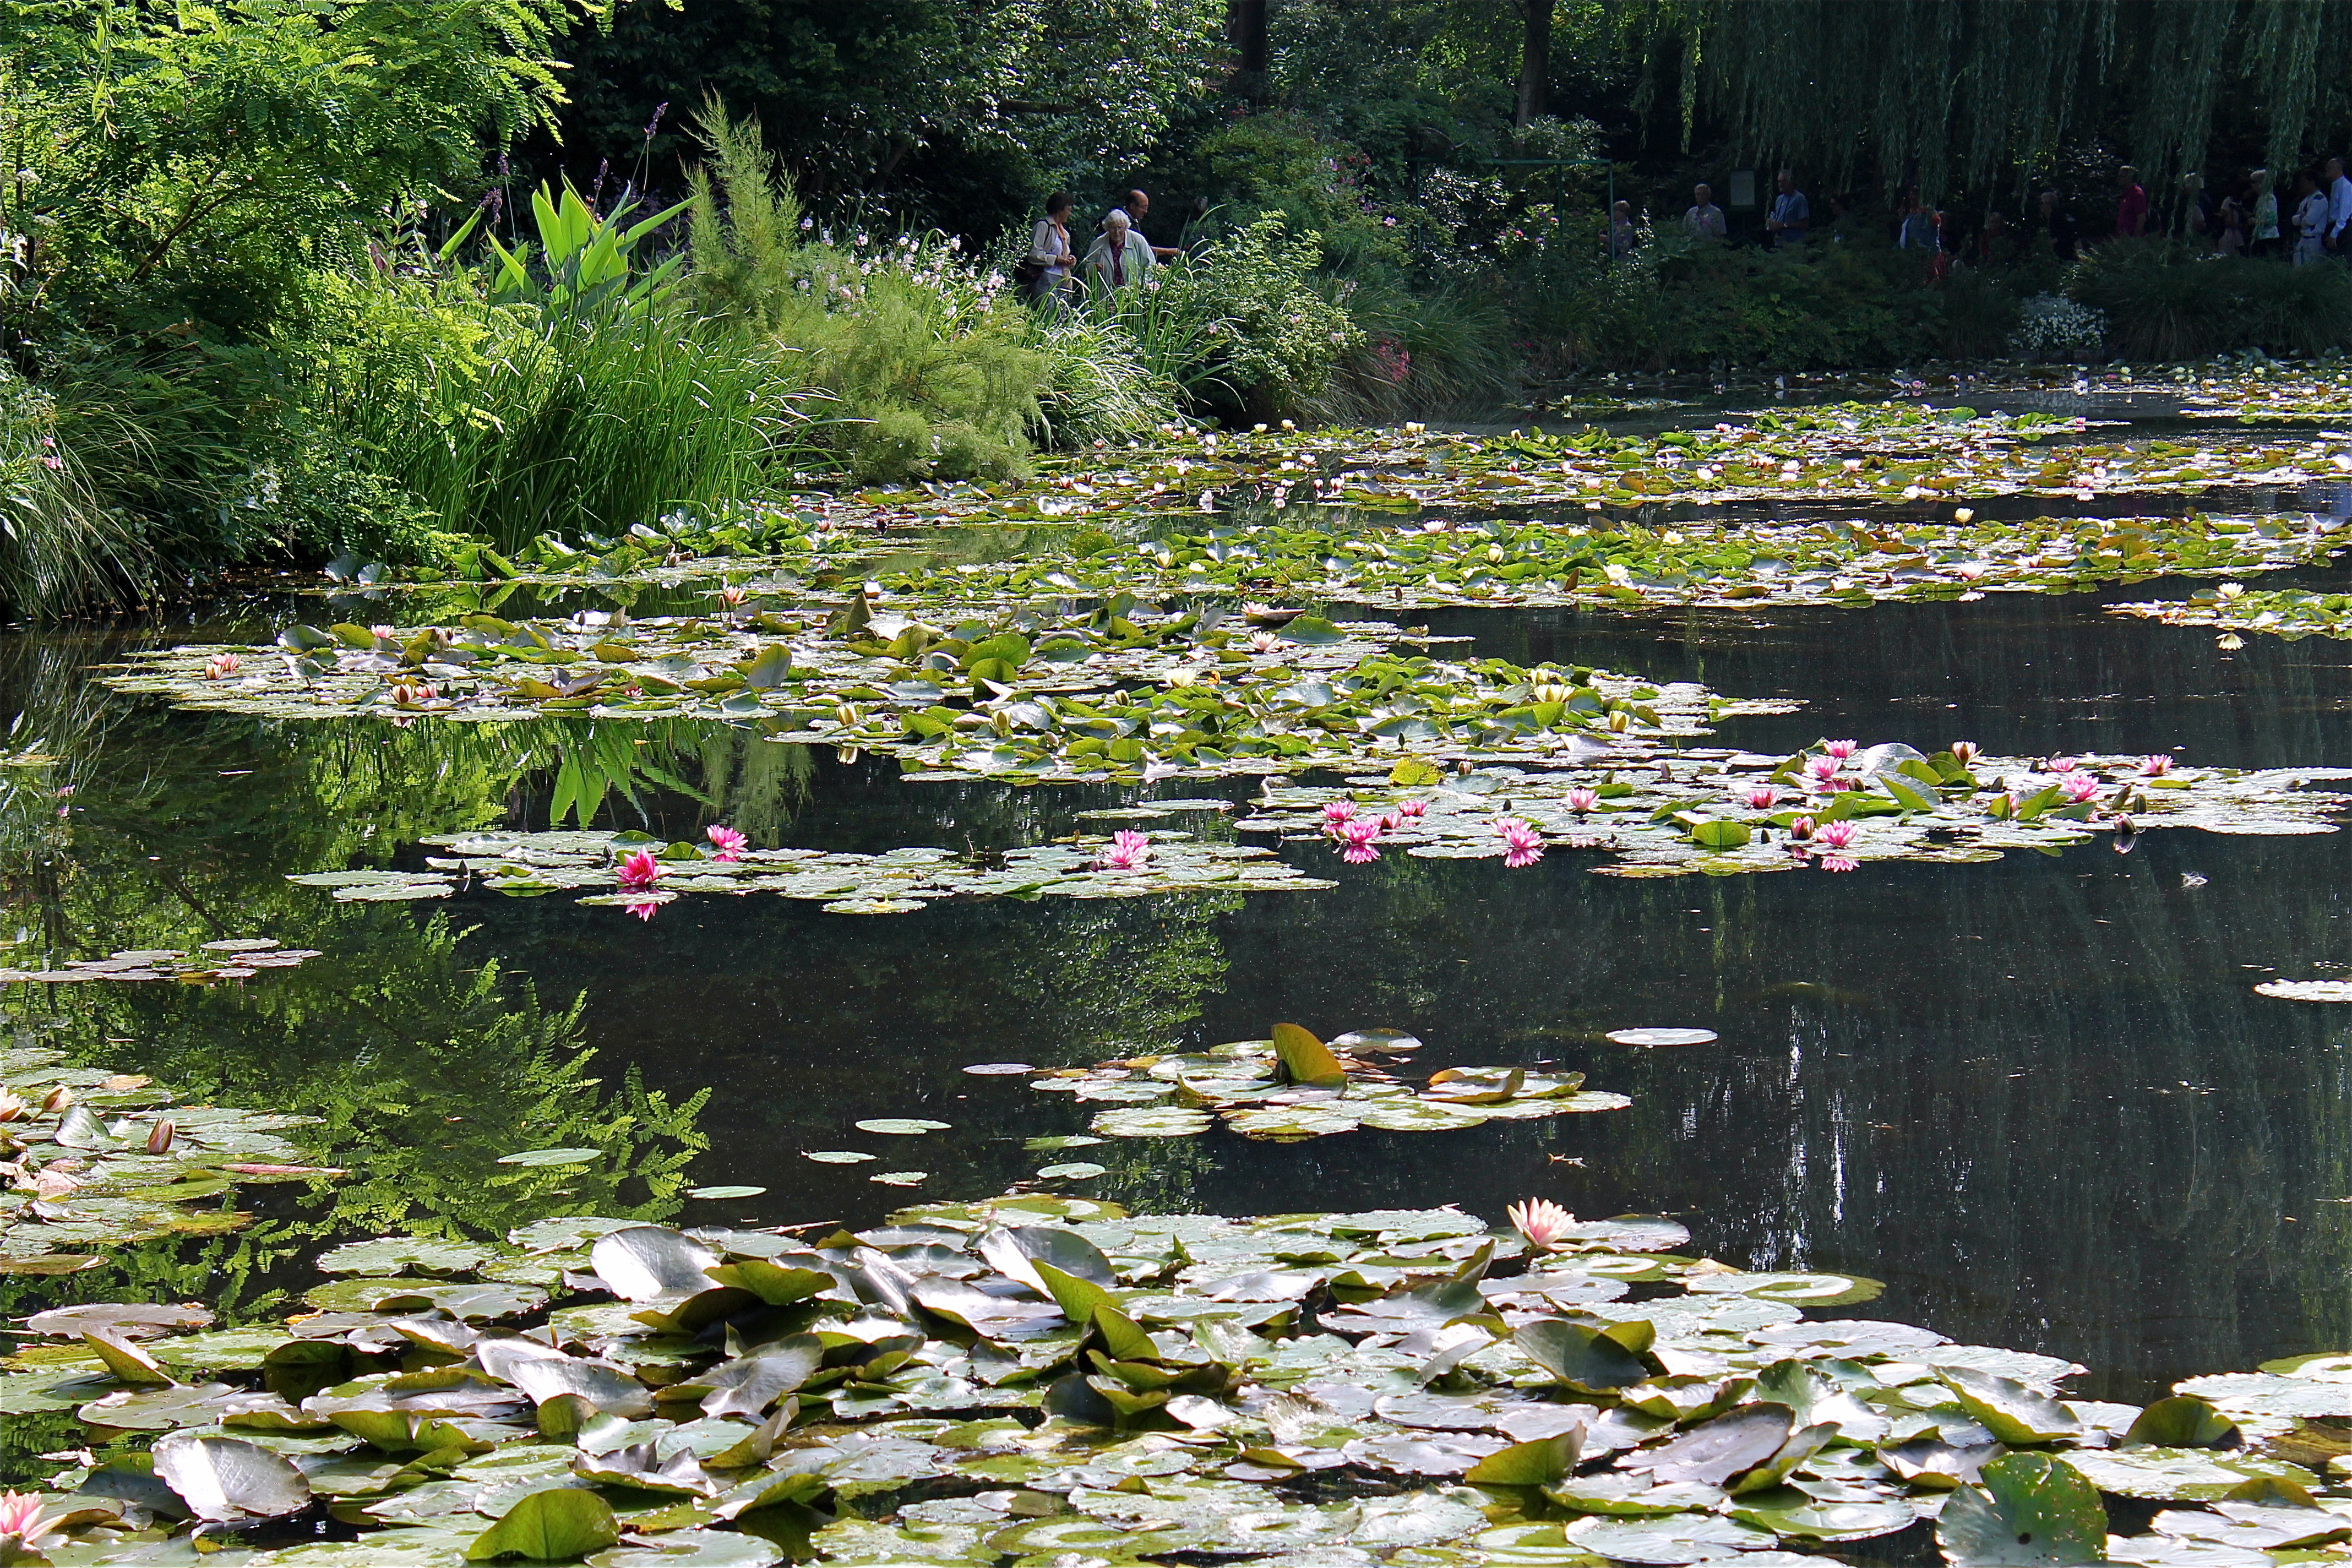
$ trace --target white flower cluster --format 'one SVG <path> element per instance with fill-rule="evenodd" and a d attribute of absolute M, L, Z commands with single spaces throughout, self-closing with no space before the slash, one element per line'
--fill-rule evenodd
<path fill-rule="evenodd" d="M 2078 352 L 2096 352 L 2103 346 L 2107 329 L 2105 313 L 2056 295 L 2036 295 L 2021 305 L 2019 323 L 2010 337 L 2011 351 L 2020 358 L 2036 358 L 2063 355 Z"/>

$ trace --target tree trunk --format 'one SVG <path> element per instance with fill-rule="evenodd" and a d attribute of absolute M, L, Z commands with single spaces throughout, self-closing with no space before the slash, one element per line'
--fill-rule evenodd
<path fill-rule="evenodd" d="M 1227 0 L 1227 33 L 1234 54 L 1235 90 L 1253 104 L 1263 104 L 1266 95 L 1269 58 L 1267 10 L 1270 0 Z"/>
<path fill-rule="evenodd" d="M 1547 113 L 1553 20 L 1553 0 L 1518 0 L 1526 18 L 1515 124 L 1522 129 Z"/>

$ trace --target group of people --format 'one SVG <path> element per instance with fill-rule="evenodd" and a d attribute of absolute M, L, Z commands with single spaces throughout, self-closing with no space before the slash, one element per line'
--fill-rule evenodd
<path fill-rule="evenodd" d="M 2182 176 L 2179 223 L 2183 238 L 2221 255 L 2291 256 L 2296 265 L 2310 265 L 2330 256 L 2352 256 L 2352 181 L 2341 158 L 2295 174 L 2293 208 L 2284 210 L 2269 171 L 2253 169 L 2215 202 L 2196 173 Z M 1898 248 L 1921 252 L 1937 277 L 1964 254 L 1982 262 L 2021 261 L 2038 243 L 2061 260 L 2077 259 L 2083 241 L 2080 226 L 2064 195 L 2053 188 L 2040 192 L 2035 223 L 2013 226 L 1998 209 L 1989 213 L 1972 245 L 1959 237 L 1950 214 L 1922 199 L 1916 188 L 1899 205 L 1894 238 Z M 1811 205 L 1789 169 L 1780 170 L 1765 219 L 1766 241 L 1776 249 L 1802 249 L 1812 229 Z M 2150 232 L 2151 205 L 2136 169 L 2126 165 L 2118 173 L 2115 235 L 2136 238 Z M 1683 221 L 1687 235 L 1699 241 L 1724 241 L 1730 226 L 1708 184 L 1697 184 Z M 1612 205 L 1610 228 L 1611 254 L 1621 258 L 1633 254 L 1638 231 L 1632 204 L 1620 200 Z M 1832 199 L 1832 220 L 1843 216 L 1843 208 Z"/>
<path fill-rule="evenodd" d="M 2225 255 L 2274 256 L 2286 249 L 2280 200 L 2269 171 L 2257 169 L 2221 195 L 2218 204 L 2207 194 L 2201 174 L 2185 174 L 2181 183 L 2182 224 L 2185 238 Z M 2294 191 L 2292 258 L 2297 266 L 2312 265 L 2331 255 L 2346 255 L 2352 221 L 2352 178 L 2347 178 L 2342 158 L 2329 160 L 2322 169 L 2297 171 Z M 2144 224 L 2145 195 L 2137 202 Z"/>
<path fill-rule="evenodd" d="M 1028 250 L 1021 263 L 1019 281 L 1031 303 L 1066 304 L 1081 289 L 1106 293 L 1143 282 L 1157 266 L 1181 254 L 1176 247 L 1152 246 L 1139 226 L 1150 208 L 1149 195 L 1139 188 L 1127 192 L 1125 205 L 1108 209 L 1081 258 L 1071 232 L 1072 196 L 1058 191 L 1046 197 L 1045 216 L 1034 224 Z"/>

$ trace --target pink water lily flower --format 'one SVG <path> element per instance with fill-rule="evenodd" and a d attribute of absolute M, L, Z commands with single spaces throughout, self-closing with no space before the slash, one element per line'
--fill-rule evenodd
<path fill-rule="evenodd" d="M 2079 803 L 2089 800 L 2098 793 L 2099 783 L 2093 775 L 2078 772 L 2071 772 L 2062 775 L 2059 782 L 2069 802 Z"/>
<path fill-rule="evenodd" d="M 1380 853 L 1375 845 L 1382 831 L 1381 819 L 1362 817 L 1351 820 L 1340 826 L 1339 836 L 1346 847 L 1341 857 L 1349 864 L 1363 864 L 1379 860 Z"/>
<path fill-rule="evenodd" d="M 735 861 L 748 844 L 747 836 L 740 831 L 726 826 L 713 825 L 707 828 L 707 837 L 716 851 L 715 858 L 723 861 Z"/>
<path fill-rule="evenodd" d="M 1548 1247 L 1561 1238 L 1575 1224 L 1574 1215 L 1549 1200 L 1531 1198 L 1522 1203 L 1507 1205 L 1507 1213 L 1512 1224 L 1533 1247 Z"/>
<path fill-rule="evenodd" d="M 1382 813 L 1373 820 L 1379 832 L 1382 834 L 1393 833 L 1402 826 L 1403 819 L 1395 810 Z"/>
<path fill-rule="evenodd" d="M 639 849 L 623 857 L 618 864 L 618 882 L 623 889 L 633 890 L 647 890 L 654 887 L 662 871 L 662 866 L 648 850 Z"/>
<path fill-rule="evenodd" d="M 1429 805 L 1425 801 L 1415 799 L 1400 803 L 1394 810 L 1401 818 L 1411 821 L 1418 821 L 1425 816 Z"/>
<path fill-rule="evenodd" d="M 218 680 L 226 679 L 237 671 L 241 661 L 235 653 L 222 653 L 208 660 L 204 670 L 204 677 L 208 680 Z"/>
<path fill-rule="evenodd" d="M 1349 797 L 1325 803 L 1322 811 L 1326 831 L 1335 833 L 1339 826 L 1353 818 L 1359 810 L 1358 804 Z"/>
<path fill-rule="evenodd" d="M 1827 741 L 1823 742 L 1824 751 L 1832 758 L 1843 761 L 1853 756 L 1858 748 L 1857 742 L 1851 739 Z"/>
<path fill-rule="evenodd" d="M 1575 787 L 1565 792 L 1564 803 L 1570 811 L 1581 815 L 1594 810 L 1598 805 L 1599 798 L 1595 790 L 1584 787 Z"/>
<path fill-rule="evenodd" d="M 1976 742 L 1965 741 L 1955 741 L 1948 748 L 1955 759 L 1964 766 L 1969 763 L 1981 751 Z"/>
<path fill-rule="evenodd" d="M 2053 773 L 2063 775 L 2075 772 L 2079 765 L 2079 759 L 2073 757 L 2054 757 L 2050 759 L 2049 767 Z"/>
<path fill-rule="evenodd" d="M 1750 809 L 1764 810 L 1769 809 L 1776 804 L 1779 798 L 1777 790 L 1769 784 L 1747 786 L 1742 796 L 1745 803 Z"/>
<path fill-rule="evenodd" d="M 1544 840 L 1540 832 L 1521 818 L 1505 817 L 1495 820 L 1494 830 L 1503 838 L 1506 847 L 1505 865 L 1516 868 L 1535 864 L 1542 858 Z"/>
<path fill-rule="evenodd" d="M 43 1496 L 39 1494 L 22 1494 L 10 1490 L 0 1494 L 0 1538 L 14 1536 L 27 1541 L 39 1534 L 45 1519 Z"/>
<path fill-rule="evenodd" d="M 1113 834 L 1110 845 L 1096 858 L 1095 868 L 1098 870 L 1129 871 L 1140 868 L 1152 851 L 1148 835 L 1135 830 L 1120 830 Z"/>
<path fill-rule="evenodd" d="M 2173 760 L 2169 755 L 2158 753 L 2147 755 L 2142 762 L 2142 771 L 2147 776 L 2158 777 L 2168 774 L 2173 764 Z"/>
<path fill-rule="evenodd" d="M 1857 868 L 1858 862 L 1849 857 L 1832 854 L 1822 856 L 1818 863 L 1822 870 L 1832 872 L 1849 872 Z"/>
<path fill-rule="evenodd" d="M 1833 778 L 1839 772 L 1840 760 L 1832 756 L 1814 756 L 1808 758 L 1804 769 L 1808 776 L 1816 782 L 1825 782 Z"/>
<path fill-rule="evenodd" d="M 1851 846 L 1855 840 L 1858 831 L 1855 824 L 1848 820 L 1837 820 L 1820 825 L 1814 831 L 1813 837 L 1820 844 L 1832 850 L 1842 850 Z"/>
<path fill-rule="evenodd" d="M 657 900 L 647 900 L 628 903 L 624 906 L 626 911 L 643 921 L 651 921 L 661 904 Z"/>

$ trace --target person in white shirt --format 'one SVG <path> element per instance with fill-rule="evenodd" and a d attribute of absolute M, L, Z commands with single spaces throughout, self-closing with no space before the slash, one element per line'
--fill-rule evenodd
<path fill-rule="evenodd" d="M 1685 212 L 1685 226 L 1693 238 L 1700 240 L 1723 240 L 1727 235 L 1727 224 L 1723 209 L 1712 202 L 1711 185 L 1702 183 L 1694 187 L 1695 204 Z"/>
<path fill-rule="evenodd" d="M 2342 251 L 2344 246 L 2344 237 L 2347 225 L 2352 225 L 2352 178 L 2347 178 L 2342 158 L 2328 160 L 2326 166 L 2328 184 L 2328 216 L 2326 233 L 2326 247 L 2331 252 Z"/>
<path fill-rule="evenodd" d="M 2294 215 L 2298 236 L 2294 258 L 2295 266 L 2307 266 L 2319 261 L 2324 254 L 2325 232 L 2328 217 L 2329 199 L 2319 191 L 2315 177 L 2306 169 L 2297 176 L 2298 203 Z"/>

